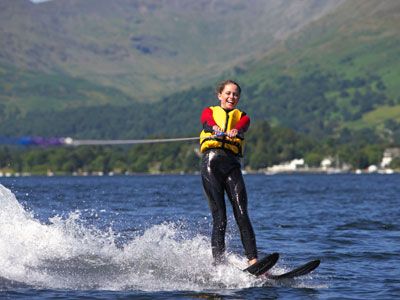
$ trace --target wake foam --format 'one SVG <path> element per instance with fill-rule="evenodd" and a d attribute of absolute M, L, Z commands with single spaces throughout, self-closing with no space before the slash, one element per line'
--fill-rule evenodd
<path fill-rule="evenodd" d="M 263 281 L 240 270 L 246 267 L 246 259 L 233 254 L 228 254 L 228 264 L 212 268 L 212 257 L 209 239 L 201 235 L 188 232 L 180 224 L 168 223 L 154 225 L 121 246 L 115 242 L 119 235 L 112 230 L 102 231 L 84 224 L 79 212 L 72 212 L 66 217 L 55 216 L 49 219 L 47 224 L 42 223 L 20 204 L 10 190 L 0 184 L 0 281 L 3 289 L 11 289 L 26 285 L 35 288 L 43 288 L 85 290 L 127 290 L 158 291 L 230 289 L 245 288 L 262 285 Z"/>

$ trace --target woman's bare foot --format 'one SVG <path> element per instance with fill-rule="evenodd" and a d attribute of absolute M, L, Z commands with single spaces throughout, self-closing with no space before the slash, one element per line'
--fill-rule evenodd
<path fill-rule="evenodd" d="M 257 262 L 257 258 L 255 258 L 250 260 L 249 259 L 248 263 L 250 266 L 256 263 Z"/>

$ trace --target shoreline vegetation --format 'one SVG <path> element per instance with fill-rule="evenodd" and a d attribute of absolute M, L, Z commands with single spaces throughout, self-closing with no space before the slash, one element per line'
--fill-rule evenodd
<path fill-rule="evenodd" d="M 364 130 L 356 131 L 344 130 L 335 138 L 328 136 L 318 139 L 288 128 L 271 126 L 268 122 L 255 122 L 246 136 L 245 153 L 242 162 L 242 169 L 247 173 L 262 173 L 266 174 L 285 173 L 384 173 L 386 174 L 400 172 L 400 149 L 394 141 L 384 139 L 370 130 Z M 193 141 L 176 143 L 139 144 L 132 146 L 53 146 L 53 147 L 0 145 L 0 176 L 47 175 L 97 175 L 166 174 L 194 174 L 199 170 L 200 156 L 198 143 Z M 154 138 L 162 139 L 162 136 Z"/>
<path fill-rule="evenodd" d="M 153 173 L 149 172 L 145 173 L 135 173 L 131 172 L 121 173 L 113 173 L 115 172 L 104 173 L 100 171 L 96 172 L 74 172 L 69 174 L 67 173 L 54 172 L 50 171 L 44 174 L 40 173 L 36 173 L 22 172 L 24 173 L 0 170 L 0 178 L 36 177 L 102 177 L 125 176 L 160 176 L 178 175 L 182 176 L 189 175 L 199 175 L 199 172 L 165 172 Z M 268 176 L 281 175 L 300 175 L 298 174 L 307 175 L 336 175 L 353 174 L 360 175 L 377 174 L 386 175 L 399 174 L 400 170 L 386 169 L 380 169 L 376 171 L 364 170 L 356 169 L 358 170 L 346 170 L 346 171 L 334 169 L 325 170 L 321 168 L 311 168 L 307 169 L 303 169 L 288 171 L 283 171 L 273 172 L 261 170 L 255 171 L 249 171 L 243 170 L 243 175 L 264 175 Z"/>
<path fill-rule="evenodd" d="M 242 167 L 245 172 L 250 174 L 311 173 L 325 173 L 329 174 L 340 173 L 379 173 L 388 174 L 400 172 L 400 148 L 398 144 L 399 133 L 391 132 L 390 136 L 383 136 L 370 129 L 352 130 L 345 128 L 333 135 L 323 135 L 317 138 L 309 134 L 284 127 L 272 126 L 266 121 L 259 121 L 252 124 L 251 129 L 246 136 L 245 152 Z M 68 175 L 120 175 L 143 174 L 194 174 L 199 170 L 200 156 L 198 142 L 144 144 L 139 144 L 131 146 L 32 146 L 0 145 L 0 177 L 37 175 L 41 176 Z M 151 136 L 152 139 L 162 139 L 166 136 Z"/>
<path fill-rule="evenodd" d="M 89 155 L 85 157 L 72 150 L 70 154 L 67 149 L 39 149 L 24 151 L 0 151 L 0 177 L 39 176 L 99 176 L 160 175 L 174 174 L 175 175 L 198 174 L 200 159 L 197 147 L 185 147 L 183 154 L 169 154 L 164 157 L 160 154 L 146 152 L 142 154 L 142 158 L 135 151 L 133 154 L 125 151 L 113 151 L 109 149 L 97 150 L 94 156 Z M 274 164 L 266 164 L 258 168 L 253 168 L 251 162 L 246 158 L 242 160 L 242 170 L 244 174 L 263 174 L 267 175 L 282 174 L 370 174 L 374 173 L 387 174 L 400 173 L 400 157 L 393 154 L 400 152 L 400 148 L 389 148 L 384 151 L 383 156 L 375 155 L 376 159 L 371 163 L 371 161 L 358 159 L 361 164 L 355 165 L 345 162 L 331 156 L 321 156 L 317 161 L 309 160 L 310 154 L 305 155 L 309 159 L 295 158 L 289 161 L 278 162 Z M 82 150 L 87 154 L 92 152 L 88 150 Z M 259 155 L 254 157 L 258 159 Z"/>

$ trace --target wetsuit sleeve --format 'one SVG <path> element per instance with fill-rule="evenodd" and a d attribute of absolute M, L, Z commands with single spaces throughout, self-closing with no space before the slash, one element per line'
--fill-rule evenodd
<path fill-rule="evenodd" d="M 213 118 L 213 114 L 212 110 L 208 107 L 204 109 L 201 115 L 201 116 L 200 120 L 203 126 L 204 131 L 207 132 L 213 132 L 213 131 L 212 127 L 217 124 Z"/>
<path fill-rule="evenodd" d="M 241 133 L 243 133 L 247 131 L 249 127 L 250 123 L 250 118 L 245 114 L 247 113 L 243 113 L 241 118 L 234 127 Z"/>

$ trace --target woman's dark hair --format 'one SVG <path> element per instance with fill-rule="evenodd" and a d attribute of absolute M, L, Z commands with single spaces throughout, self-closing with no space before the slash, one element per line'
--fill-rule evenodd
<path fill-rule="evenodd" d="M 220 92 L 221 94 L 224 89 L 226 85 L 231 84 L 232 84 L 236 85 L 238 89 L 239 95 L 241 94 L 241 89 L 240 85 L 236 82 L 232 80 L 229 79 L 224 81 L 220 83 L 219 83 L 216 89 L 217 96 Z"/>

